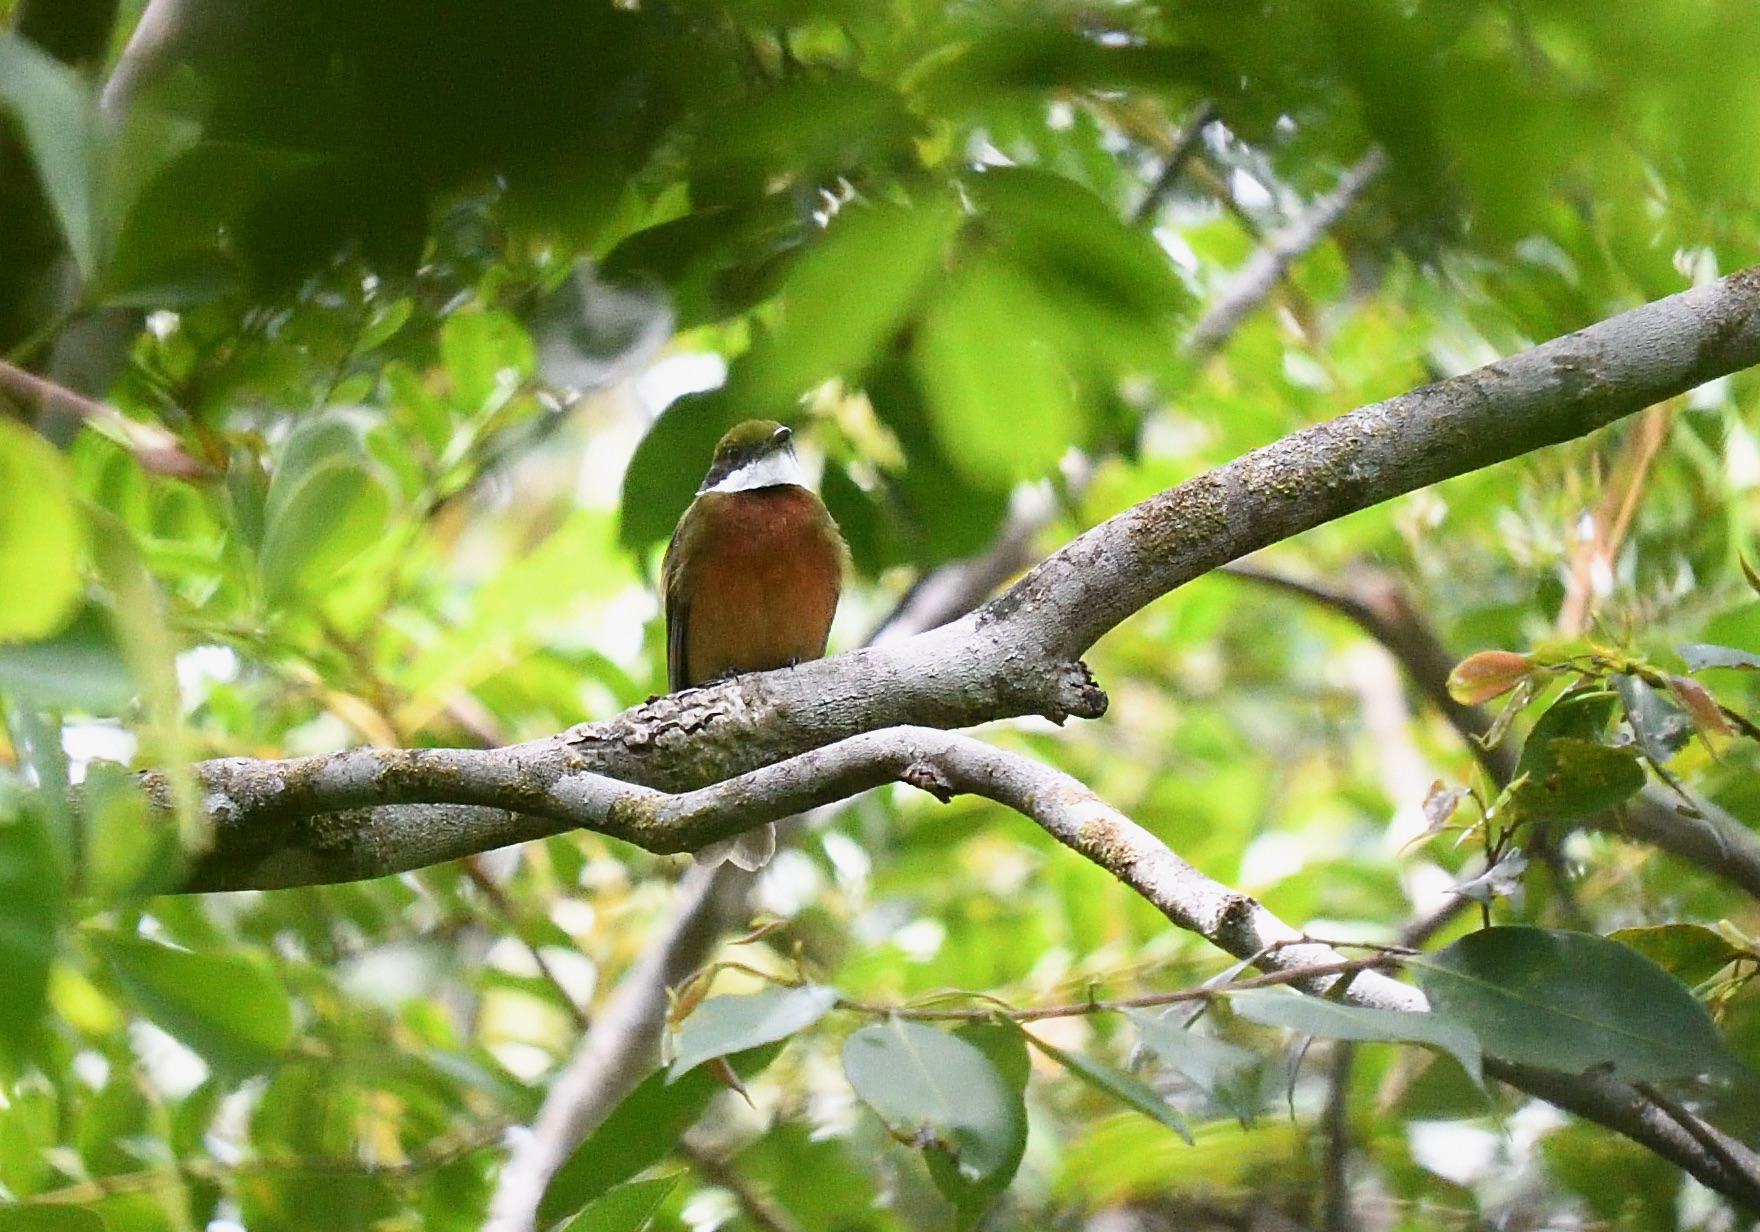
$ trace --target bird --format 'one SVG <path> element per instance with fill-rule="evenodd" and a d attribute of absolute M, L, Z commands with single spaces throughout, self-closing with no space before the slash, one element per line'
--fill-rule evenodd
<path fill-rule="evenodd" d="M 810 489 L 796 456 L 791 428 L 773 420 L 747 420 L 721 437 L 697 494 L 680 519 L 662 560 L 661 583 L 665 614 L 669 692 L 676 692 L 738 674 L 791 666 L 823 657 L 850 555 L 836 523 L 820 497 Z M 697 853 L 698 861 L 713 864 L 726 860 L 751 871 L 762 867 L 775 852 L 775 826 L 769 823 Z"/>

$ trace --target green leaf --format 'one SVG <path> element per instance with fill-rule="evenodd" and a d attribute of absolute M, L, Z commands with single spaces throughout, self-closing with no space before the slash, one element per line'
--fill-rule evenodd
<path fill-rule="evenodd" d="M 1123 360 L 1164 358 L 1173 349 L 1172 316 L 1190 297 L 1152 236 L 1121 221 L 1118 214 L 1086 188 L 1061 176 L 1030 168 L 993 168 L 971 180 L 969 188 L 984 229 L 1002 239 L 1005 253 L 1039 285 L 1046 302 L 1072 317 L 1084 345 L 1113 353 Z"/>
<path fill-rule="evenodd" d="M 1024 1034 L 1010 1022 L 969 1022 L 955 1029 L 954 1036 L 984 1053 L 1012 1096 L 1006 1109 L 1011 1133 L 1010 1153 L 1001 1166 L 987 1176 L 973 1178 L 966 1176 L 947 1153 L 937 1150 L 925 1151 L 925 1162 L 934 1185 L 955 1208 L 957 1232 L 973 1227 L 992 1203 L 1008 1187 L 1017 1171 L 1027 1145 L 1028 1123 L 1024 1096 L 1031 1066 Z"/>
<path fill-rule="evenodd" d="M 1145 1010 L 1127 1010 L 1126 1015 L 1136 1027 L 1141 1044 L 1163 1064 L 1185 1076 L 1211 1097 L 1243 1119 L 1252 1115 L 1256 1072 L 1260 1066 L 1260 1056 L 1245 1048 L 1209 1037 Z"/>
<path fill-rule="evenodd" d="M 1662 1081 L 1708 1073 L 1727 1077 L 1748 1073 L 1723 1044 L 1708 1013 L 1683 984 L 1641 953 L 1615 941 L 1588 934 L 1511 925 L 1474 932 L 1438 952 L 1412 960 L 1420 984 L 1437 1013 L 1469 1027 L 1490 1055 L 1571 1073 L 1606 1070 L 1629 1081 Z"/>
<path fill-rule="evenodd" d="M 173 817 L 151 808 L 137 776 L 116 763 L 97 761 L 90 765 L 78 796 L 84 824 L 85 854 L 80 891 L 105 903 L 122 897 L 140 897 L 174 890 L 183 868 Z"/>
<path fill-rule="evenodd" d="M 1528 778 L 1511 792 L 1512 802 L 1528 817 L 1546 820 L 1566 820 L 1589 816 L 1622 803 L 1643 788 L 1646 781 L 1645 768 L 1634 751 L 1574 738 L 1558 738 L 1547 742 L 1544 756 L 1533 758 Z"/>
<path fill-rule="evenodd" d="M 0 1050 L 17 1059 L 29 1048 L 43 1011 L 56 934 L 64 912 L 63 865 L 43 819 L 32 809 L 21 808 L 0 794 L 0 989 Z"/>
<path fill-rule="evenodd" d="M 844 1071 L 859 1098 L 875 1112 L 895 1138 L 919 1148 L 943 1151 L 965 1181 L 981 1185 L 1016 1165 L 1017 1120 L 1012 1110 L 1019 1098 L 983 1050 L 954 1034 L 914 1022 L 895 1019 L 858 1030 L 847 1039 L 842 1054 Z"/>
<path fill-rule="evenodd" d="M 677 397 L 658 418 L 638 445 L 625 474 L 620 502 L 620 543 L 637 554 L 668 539 L 708 469 L 717 440 L 742 417 L 725 390 L 719 389 Z"/>
<path fill-rule="evenodd" d="M 1453 1056 L 1477 1085 L 1483 1086 L 1481 1044 L 1469 1027 L 1439 1012 L 1409 1012 L 1350 1005 L 1285 989 L 1254 989 L 1231 994 L 1228 1001 L 1237 1014 L 1252 1021 L 1331 1039 L 1422 1044 L 1442 1050 Z"/>
<path fill-rule="evenodd" d="M 549 1181 L 538 1208 L 538 1225 L 547 1227 L 662 1159 L 671 1151 L 680 1136 L 698 1119 L 714 1095 L 725 1089 L 708 1071 L 700 1068 L 671 1083 L 663 1069 L 650 1074 L 580 1143 Z M 783 1045 L 778 1041 L 729 1058 L 727 1063 L 745 1080 L 757 1075 L 780 1053 Z"/>
<path fill-rule="evenodd" d="M 1004 258 L 983 258 L 973 263 L 929 310 L 918 335 L 915 360 L 940 442 L 949 459 L 975 482 L 985 484 L 1040 477 L 1053 466 L 1076 440 L 1081 423 L 1072 380 L 1064 365 L 1065 327 L 1028 277 Z"/>
<path fill-rule="evenodd" d="M 0 645 L 0 691 L 24 703 L 59 710 L 81 710 L 95 714 L 116 714 L 128 705 L 136 691 L 106 612 L 99 606 L 86 605 L 66 628 L 49 638 L 38 641 Z"/>
<path fill-rule="evenodd" d="M 1607 726 L 1621 704 L 1613 691 L 1600 689 L 1564 694 L 1536 721 L 1520 756 L 1515 777 L 1526 779 L 1510 791 L 1511 802 L 1524 816 L 1544 820 L 1566 820 L 1590 815 L 1620 803 L 1642 788 L 1646 775 L 1634 749 L 1609 747 L 1605 742 Z"/>
<path fill-rule="evenodd" d="M 148 1017 L 203 1058 L 221 1078 L 234 1081 L 269 1068 L 292 1041 L 294 1029 L 290 1000 L 282 984 L 262 962 L 242 954 L 190 952 L 131 936 L 108 934 L 97 937 L 97 946 L 118 979 Z"/>
<path fill-rule="evenodd" d="M 681 1024 L 676 1037 L 676 1055 L 668 1071 L 668 1082 L 673 1082 L 705 1061 L 785 1039 L 818 1021 L 835 1004 L 838 994 L 833 987 L 809 984 L 791 988 L 772 987 L 750 995 L 709 997 Z"/>
<path fill-rule="evenodd" d="M 1760 670 L 1760 656 L 1736 648 L 1706 643 L 1690 643 L 1677 646 L 1677 650 L 1691 673 L 1713 668 L 1730 668 L 1746 670 Z"/>
<path fill-rule="evenodd" d="M 1146 1083 L 1134 1076 L 1096 1059 L 1053 1046 L 1022 1030 L 1034 1047 L 1101 1092 L 1119 1100 L 1146 1116 L 1172 1130 L 1190 1145 L 1194 1140 L 1185 1119 L 1170 1106 Z"/>
<path fill-rule="evenodd" d="M 501 406 L 533 371 L 534 355 L 531 339 L 518 321 L 504 312 L 492 311 L 456 312 L 445 320 L 440 333 L 441 358 L 452 385 L 455 403 L 467 413 L 491 411 Z"/>
<path fill-rule="evenodd" d="M 272 601 L 283 600 L 298 592 L 318 592 L 331 583 L 336 573 L 383 536 L 390 513 L 391 497 L 377 470 L 356 447 L 336 447 L 314 458 L 305 450 L 290 453 L 276 473 L 268 494 L 264 540 L 259 559 L 265 592 Z"/>
<path fill-rule="evenodd" d="M 0 1208 L 0 1232 L 104 1232 L 107 1226 L 103 1218 L 94 1211 L 61 1203 L 30 1205 L 17 1205 Z"/>
<path fill-rule="evenodd" d="M 951 202 L 936 201 L 910 211 L 888 206 L 848 207 L 834 219 L 826 235 L 791 269 L 784 298 L 782 327 L 756 345 L 730 382 L 756 407 L 785 406 L 807 389 L 834 375 L 859 375 L 914 308 L 926 284 L 942 270 L 944 249 L 960 224 L 960 214 Z"/>
<path fill-rule="evenodd" d="M 0 596 L 0 643 L 44 637 L 58 629 L 72 615 L 81 591 L 79 564 L 86 538 L 65 462 L 53 447 L 32 431 L 0 415 Z"/>
<path fill-rule="evenodd" d="M 100 253 L 96 175 L 102 155 L 102 138 L 96 101 L 89 85 L 75 72 L 15 33 L 0 30 L 0 99 L 15 116 L 68 245 L 84 276 L 89 279 L 96 273 Z"/>
<path fill-rule="evenodd" d="M 588 1204 L 566 1225 L 565 1232 L 638 1232 L 647 1227 L 661 1205 L 677 1185 L 680 1176 L 674 1175 L 616 1186 Z"/>
<path fill-rule="evenodd" d="M 1745 954 L 1714 930 L 1695 924 L 1671 923 L 1659 925 L 1618 929 L 1608 934 L 1609 939 L 1636 950 L 1688 985 L 1699 984 Z"/>

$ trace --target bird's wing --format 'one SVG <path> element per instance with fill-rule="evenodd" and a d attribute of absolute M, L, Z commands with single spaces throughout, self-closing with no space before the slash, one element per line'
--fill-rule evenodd
<path fill-rule="evenodd" d="M 661 585 L 665 611 L 668 678 L 668 692 L 676 692 L 688 686 L 689 677 L 686 655 L 689 604 L 684 596 L 675 555 L 679 545 L 679 534 L 676 528 L 663 559 Z M 679 529 L 684 525 L 681 518 Z"/>

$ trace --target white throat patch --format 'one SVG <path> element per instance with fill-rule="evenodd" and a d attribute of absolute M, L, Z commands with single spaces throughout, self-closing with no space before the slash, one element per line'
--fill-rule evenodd
<path fill-rule="evenodd" d="M 792 450 L 787 448 L 774 451 L 733 471 L 705 491 L 731 493 L 781 485 L 808 486 L 806 477 Z"/>

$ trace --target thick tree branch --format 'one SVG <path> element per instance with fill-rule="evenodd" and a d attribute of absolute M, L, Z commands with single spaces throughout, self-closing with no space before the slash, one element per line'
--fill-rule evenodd
<path fill-rule="evenodd" d="M 272 772 L 237 758 L 205 763 L 196 769 L 215 797 L 216 843 L 191 888 L 293 883 L 251 880 L 286 843 L 310 853 L 335 852 L 358 819 L 313 820 L 315 811 L 420 801 L 540 810 L 570 803 L 545 796 L 562 779 L 592 773 L 672 791 L 695 787 L 863 732 L 906 723 L 951 728 L 1020 715 L 1098 717 L 1106 701 L 1075 657 L 1145 604 L 1195 577 L 1268 544 L 1419 487 L 1577 436 L 1707 380 L 1760 362 L 1760 268 L 1641 307 L 1484 368 L 1363 408 L 1291 435 L 1140 503 L 1082 535 L 1039 564 L 1010 590 L 968 617 L 909 639 L 650 701 L 614 718 L 485 755 L 426 750 L 397 754 L 342 753 Z M 374 829 L 407 831 L 431 859 L 467 854 L 457 839 L 475 829 L 504 844 L 551 831 L 507 818 L 471 821 L 456 810 Z M 701 833 L 680 821 L 657 829 L 631 805 L 608 831 L 633 838 Z M 445 781 L 467 763 L 489 774 L 485 781 Z M 345 875 L 366 876 L 366 860 Z"/>

